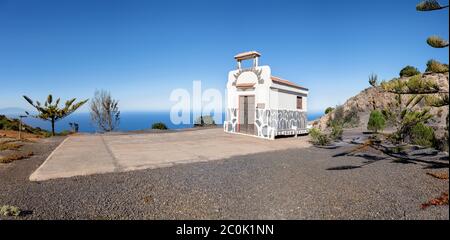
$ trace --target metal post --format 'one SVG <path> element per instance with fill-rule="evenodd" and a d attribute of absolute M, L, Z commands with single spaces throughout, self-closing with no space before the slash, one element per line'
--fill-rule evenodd
<path fill-rule="evenodd" d="M 19 141 L 21 138 L 22 124 L 22 118 L 28 117 L 24 115 L 20 115 L 19 118 Z"/>
<path fill-rule="evenodd" d="M 22 125 L 22 121 L 20 117 L 19 120 L 19 141 L 21 138 L 21 133 Z"/>

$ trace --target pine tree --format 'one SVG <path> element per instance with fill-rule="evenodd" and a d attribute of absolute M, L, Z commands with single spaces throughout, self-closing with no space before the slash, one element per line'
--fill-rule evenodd
<path fill-rule="evenodd" d="M 380 85 L 380 90 L 396 94 L 396 102 L 392 108 L 383 110 L 383 113 L 387 119 L 393 120 L 398 127 L 397 131 L 397 135 L 403 142 L 403 138 L 407 135 L 411 128 L 419 123 L 426 123 L 432 116 L 428 107 L 423 110 L 413 110 L 413 107 L 423 100 L 429 106 L 437 107 L 448 106 L 449 104 L 449 97 L 448 92 L 441 91 L 438 85 L 432 79 L 428 79 L 423 75 L 419 74 L 409 78 L 408 80 L 394 79 L 388 82 L 382 82 Z M 448 5 L 444 6 L 440 5 L 437 0 L 426 0 L 419 3 L 416 7 L 416 11 L 433 11 L 448 8 Z M 432 47 L 437 48 L 443 48 L 448 47 L 449 42 L 437 36 L 432 36 L 427 39 L 427 43 Z M 427 64 L 428 69 L 435 69 L 439 68 L 439 73 L 446 72 L 448 75 L 448 65 L 439 63 L 431 59 Z M 406 106 L 402 106 L 402 95 L 410 95 L 409 99 L 406 104 Z M 447 117 L 447 130 L 448 128 L 448 115 Z M 374 81 L 370 79 L 369 81 Z"/>

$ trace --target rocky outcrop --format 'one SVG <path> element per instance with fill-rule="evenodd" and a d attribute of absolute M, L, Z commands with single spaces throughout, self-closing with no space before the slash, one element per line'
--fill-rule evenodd
<path fill-rule="evenodd" d="M 395 94 L 384 92 L 374 87 L 370 87 L 365 89 L 355 96 L 352 97 L 343 104 L 344 111 L 348 111 L 353 108 L 357 109 L 360 120 L 358 127 L 366 130 L 366 128 L 370 113 L 374 108 L 379 109 L 387 108 L 389 104 L 395 101 Z M 428 123 L 435 128 L 437 137 L 441 136 L 445 133 L 446 119 L 449 109 L 448 105 L 443 107 L 431 107 L 431 112 L 435 117 Z M 430 73 L 423 76 L 429 79 L 434 79 L 439 86 L 441 91 L 445 92 L 449 92 L 449 74 L 440 74 Z M 312 122 L 312 126 L 324 130 L 328 128 L 328 121 L 334 116 L 334 111 L 333 111 Z M 422 102 L 415 107 L 418 108 L 428 107 Z M 403 95 L 403 102 L 406 102 L 409 97 L 408 95 Z M 400 78 L 406 80 L 409 78 Z"/>

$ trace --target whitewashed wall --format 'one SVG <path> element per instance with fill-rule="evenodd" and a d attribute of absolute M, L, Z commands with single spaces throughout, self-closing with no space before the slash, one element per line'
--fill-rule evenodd
<path fill-rule="evenodd" d="M 239 70 L 230 71 L 228 75 L 228 79 L 227 86 L 228 93 L 227 100 L 228 108 L 238 108 L 238 100 L 240 95 L 255 95 L 255 99 L 256 103 L 262 103 L 268 106 L 269 102 L 269 90 L 271 83 L 270 76 L 271 78 L 271 70 L 269 66 L 260 66 L 255 68 L 255 71 L 261 72 L 259 79 L 255 73 L 244 70 L 245 72 L 239 73 Z M 255 83 L 255 90 L 238 91 L 232 84 L 245 84 L 247 83 Z M 240 74 L 239 75 L 236 80 L 236 74 Z"/>
<path fill-rule="evenodd" d="M 274 139 L 276 135 L 288 135 L 302 133 L 306 132 L 306 127 L 307 95 L 307 91 L 272 82 L 271 77 L 271 70 L 269 66 L 260 66 L 253 69 L 247 69 L 230 71 L 228 75 L 227 90 L 227 114 L 223 129 L 227 132 L 237 132 L 237 127 L 239 100 L 239 96 L 247 95 L 251 95 L 255 96 L 255 102 L 256 106 L 264 105 L 264 109 L 257 109 L 255 116 L 255 124 L 257 128 L 257 135 L 263 138 Z M 241 84 L 252 84 L 254 83 L 256 87 L 246 90 L 238 90 L 235 86 Z M 297 96 L 303 96 L 303 110 L 297 110 Z M 282 89 L 282 91 L 275 91 L 272 87 Z"/>

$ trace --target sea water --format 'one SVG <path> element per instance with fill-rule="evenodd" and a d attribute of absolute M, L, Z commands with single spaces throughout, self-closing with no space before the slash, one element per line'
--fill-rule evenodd
<path fill-rule="evenodd" d="M 170 119 L 170 112 L 121 112 L 119 128 L 116 130 L 123 131 L 130 131 L 150 129 L 152 124 L 158 122 L 162 122 L 170 129 L 180 129 L 193 127 L 193 114 L 191 114 L 191 124 L 174 124 Z M 69 123 L 78 123 L 80 132 L 95 132 L 99 130 L 91 120 L 89 113 L 74 113 L 56 122 L 55 129 L 58 132 L 71 129 Z M 29 125 L 35 127 L 39 127 L 50 131 L 51 127 L 51 122 L 29 117 L 22 120 Z M 316 119 L 323 115 L 322 113 L 308 113 L 308 122 Z M 225 120 L 225 115 L 223 113 L 222 120 Z M 16 116 L 8 116 L 12 118 Z M 221 122 L 217 124 L 223 124 Z"/>

